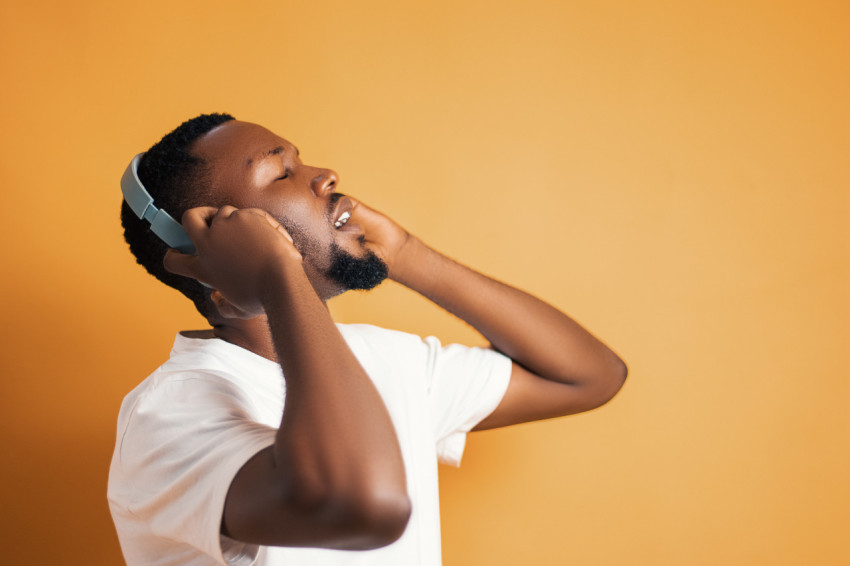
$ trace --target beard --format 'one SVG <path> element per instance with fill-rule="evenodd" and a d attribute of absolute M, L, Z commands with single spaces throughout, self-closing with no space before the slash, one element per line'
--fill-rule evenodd
<path fill-rule="evenodd" d="M 337 243 L 332 241 L 324 254 L 317 238 L 313 236 L 297 222 L 290 218 L 282 216 L 275 216 L 291 236 L 296 248 L 304 258 L 313 257 L 321 258 L 325 253 L 331 264 L 326 268 L 316 268 L 320 273 L 338 286 L 337 293 L 349 290 L 370 290 L 377 286 L 388 277 L 388 266 L 378 255 L 364 246 L 365 236 L 360 236 L 359 240 L 363 253 L 362 257 L 358 257 L 340 247 Z M 332 211 L 338 200 L 345 195 L 338 193 L 332 193 L 329 198 L 326 216 L 330 225 Z M 320 260 L 319 265 L 328 264 Z"/>
<path fill-rule="evenodd" d="M 388 277 L 388 265 L 371 250 L 365 250 L 365 254 L 361 257 L 357 257 L 342 249 L 334 241 L 331 245 L 330 251 L 332 263 L 328 269 L 326 275 L 335 282 L 342 286 L 345 290 L 370 290 L 377 286 Z"/>
<path fill-rule="evenodd" d="M 327 268 L 318 268 L 319 273 L 323 275 L 339 287 L 334 294 L 350 290 L 370 290 L 382 283 L 388 276 L 388 266 L 376 253 L 363 247 L 363 255 L 358 257 L 343 249 L 335 242 L 331 242 L 327 252 L 330 263 Z M 296 249 L 306 258 L 314 256 L 318 257 L 322 255 L 320 248 L 315 239 L 308 236 L 306 231 L 285 217 L 279 217 L 278 220 L 292 237 Z M 365 239 L 361 237 L 361 246 Z"/>

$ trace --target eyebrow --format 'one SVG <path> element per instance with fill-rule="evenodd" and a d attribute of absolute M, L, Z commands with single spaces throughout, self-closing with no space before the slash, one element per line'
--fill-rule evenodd
<path fill-rule="evenodd" d="M 254 157 L 248 159 L 245 166 L 249 166 L 257 159 L 264 159 L 271 156 L 275 155 L 279 155 L 285 151 L 285 146 L 278 146 L 274 148 L 266 151 Z M 300 152 L 298 148 L 293 146 L 296 152 L 296 156 L 300 157 Z"/>

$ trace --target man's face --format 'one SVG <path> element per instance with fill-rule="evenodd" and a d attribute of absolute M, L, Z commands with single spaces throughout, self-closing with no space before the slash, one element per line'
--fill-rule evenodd
<path fill-rule="evenodd" d="M 318 294 L 325 300 L 348 289 L 370 289 L 387 277 L 387 265 L 363 245 L 365 240 L 362 228 L 348 219 L 353 206 L 349 198 L 337 192 L 338 176 L 333 170 L 303 165 L 297 150 L 291 143 L 258 125 L 239 121 L 228 121 L 197 140 L 191 149 L 193 153 L 203 158 L 210 166 L 210 202 L 221 206 L 229 204 L 238 208 L 260 208 L 269 212 L 287 229 L 304 260 L 305 271 Z"/>

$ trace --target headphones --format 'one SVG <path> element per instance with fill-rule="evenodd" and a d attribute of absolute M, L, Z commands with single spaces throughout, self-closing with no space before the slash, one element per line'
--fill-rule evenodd
<path fill-rule="evenodd" d="M 195 247 L 183 227 L 164 210 L 153 205 L 153 198 L 145 188 L 139 178 L 137 168 L 144 153 L 140 153 L 133 158 L 121 178 L 121 189 L 125 200 L 135 215 L 140 219 L 147 221 L 150 225 L 150 230 L 167 245 L 185 254 L 195 255 Z"/>

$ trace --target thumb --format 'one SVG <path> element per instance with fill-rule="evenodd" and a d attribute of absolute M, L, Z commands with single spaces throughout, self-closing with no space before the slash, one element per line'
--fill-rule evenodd
<path fill-rule="evenodd" d="M 199 258 L 195 255 L 184 254 L 175 249 L 169 249 L 166 253 L 163 259 L 163 265 L 166 270 L 174 274 L 188 277 L 200 280 L 201 275 L 200 270 Z"/>

